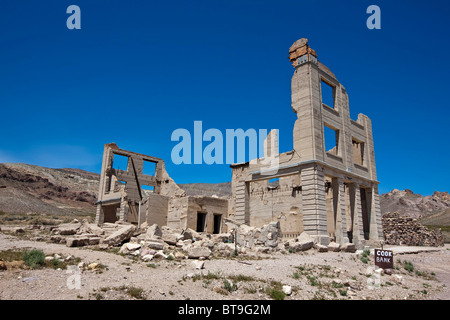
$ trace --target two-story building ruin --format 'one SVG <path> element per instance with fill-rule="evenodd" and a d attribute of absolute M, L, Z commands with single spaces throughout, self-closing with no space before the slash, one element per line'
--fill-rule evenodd
<path fill-rule="evenodd" d="M 293 150 L 276 155 L 278 167 L 275 174 L 268 174 L 262 171 L 266 162 L 263 157 L 249 162 L 232 165 L 232 193 L 230 211 L 236 221 L 254 226 L 260 226 L 271 221 L 280 221 L 283 237 L 296 237 L 304 230 L 322 244 L 328 244 L 331 240 L 339 243 L 352 242 L 361 248 L 366 240 L 378 241 L 382 239 L 381 215 L 380 209 L 371 120 L 366 116 L 360 113 L 356 122 L 350 118 L 348 95 L 344 87 L 330 70 L 318 60 L 316 52 L 308 46 L 308 39 L 300 39 L 290 47 L 289 58 L 295 69 L 291 82 L 292 98 L 292 109 L 297 116 L 293 130 Z M 330 93 L 330 98 L 326 104 L 324 95 L 327 89 Z M 327 149 L 326 137 L 332 146 Z M 267 143 L 277 147 L 278 143 Z M 271 139 L 277 139 L 276 134 Z"/>
<path fill-rule="evenodd" d="M 185 191 L 180 188 L 170 177 L 165 169 L 165 164 L 162 159 L 121 149 L 114 143 L 104 145 L 104 150 L 97 205 L 96 223 L 101 225 L 106 222 L 113 223 L 117 221 L 121 221 L 135 224 L 139 226 L 145 222 L 149 225 L 156 224 L 160 226 L 168 226 L 175 229 L 185 229 L 190 228 L 201 232 L 220 233 L 227 231 L 223 220 L 227 217 L 228 209 L 228 199 L 204 196 L 187 196 Z"/>
<path fill-rule="evenodd" d="M 231 199 L 211 197 L 188 197 L 169 176 L 161 159 L 119 149 L 115 144 L 105 145 L 98 200 L 97 223 L 112 222 L 120 220 L 138 224 L 145 222 L 179 228 L 191 228 L 198 231 L 217 233 L 227 231 L 223 221 L 227 217 L 241 224 L 259 227 L 273 221 L 279 221 L 284 238 L 296 237 L 304 231 L 314 237 L 318 243 L 327 244 L 331 241 L 342 243 L 351 242 L 360 248 L 368 241 L 378 241 L 382 239 L 382 229 L 371 120 L 361 113 L 355 121 L 350 118 L 348 95 L 344 87 L 330 70 L 318 60 L 316 52 L 308 46 L 308 39 L 299 39 L 289 49 L 289 58 L 295 69 L 291 82 L 292 108 L 297 117 L 293 130 L 293 150 L 278 154 L 278 138 L 274 130 L 267 137 L 264 157 L 247 162 L 231 165 L 232 177 Z M 120 156 L 127 157 L 126 168 L 114 168 L 114 158 Z M 277 163 L 275 170 L 266 170 L 268 155 Z M 146 175 L 144 166 L 152 163 L 152 172 Z M 327 91 L 330 97 L 324 97 Z"/>

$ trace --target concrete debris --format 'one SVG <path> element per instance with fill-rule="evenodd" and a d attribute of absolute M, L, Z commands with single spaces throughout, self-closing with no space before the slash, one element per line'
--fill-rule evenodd
<path fill-rule="evenodd" d="M 195 260 L 191 262 L 193 263 L 192 264 L 195 269 L 204 269 L 205 261 Z"/>
<path fill-rule="evenodd" d="M 328 252 L 328 247 L 324 245 L 320 244 L 315 244 L 314 247 L 318 252 Z"/>
<path fill-rule="evenodd" d="M 356 247 L 354 243 L 343 243 L 345 244 L 341 245 L 341 251 L 345 252 L 349 252 L 353 253 L 356 252 Z"/>
<path fill-rule="evenodd" d="M 152 226 L 148 227 L 146 234 L 146 237 L 149 239 L 158 239 L 162 237 L 162 235 L 163 235 L 161 230 L 157 224 L 153 224 Z"/>
<path fill-rule="evenodd" d="M 241 225 L 237 228 L 236 233 L 236 241 L 239 246 L 247 248 L 253 248 L 257 246 L 269 247 L 274 249 L 278 247 L 278 239 L 282 240 L 281 239 L 281 231 L 279 222 L 272 222 L 259 228 L 245 225 Z"/>
<path fill-rule="evenodd" d="M 104 243 L 106 243 L 112 245 L 117 245 L 121 243 L 130 239 L 136 229 L 137 228 L 133 225 L 126 225 L 121 228 L 112 234 L 110 235 L 105 239 L 104 238 Z"/>
<path fill-rule="evenodd" d="M 149 249 L 150 248 L 156 250 L 163 250 L 164 246 L 164 241 L 162 240 L 156 239 L 152 239 L 150 240 L 145 242 L 145 243 Z"/>
<path fill-rule="evenodd" d="M 77 234 L 78 231 L 81 226 L 81 223 L 68 223 L 66 224 L 60 224 L 57 229 L 53 229 L 56 231 L 53 233 L 57 234 L 62 235 L 73 235 Z"/>
<path fill-rule="evenodd" d="M 308 233 L 304 232 L 302 233 L 295 239 L 285 242 L 285 248 L 292 252 L 296 252 L 309 250 L 309 249 L 313 248 L 314 244 L 314 240 Z"/>
<path fill-rule="evenodd" d="M 248 255 L 270 254 L 272 252 L 285 249 L 292 253 L 304 251 L 314 248 L 319 252 L 335 251 L 356 252 L 356 247 L 352 242 L 341 245 L 332 241 L 326 246 L 316 242 L 315 238 L 304 232 L 294 239 L 282 242 L 282 236 L 279 222 L 272 222 L 260 227 L 252 227 L 244 224 L 236 225 L 227 233 L 210 234 L 205 232 L 197 232 L 189 228 L 183 230 L 155 224 L 142 226 L 138 229 L 135 225 L 124 223 L 105 223 L 101 226 L 87 223 L 87 221 L 77 222 L 73 221 L 68 224 L 64 224 L 53 229 L 50 241 L 57 243 L 65 243 L 67 247 L 96 246 L 104 250 L 114 247 L 120 247 L 119 254 L 137 257 L 146 262 L 156 259 L 182 260 L 187 259 L 205 260 L 215 256 L 229 257 L 241 254 Z"/>
<path fill-rule="evenodd" d="M 188 250 L 188 258 L 191 259 L 198 259 L 202 257 L 207 258 L 212 254 L 211 250 L 205 247 L 193 247 Z"/>
<path fill-rule="evenodd" d="M 401 216 L 396 212 L 383 215 L 382 219 L 383 233 L 385 244 L 394 245 L 419 246 L 432 246 L 436 247 L 445 245 L 442 233 L 440 229 L 430 230 L 426 227 L 422 225 L 415 219 L 409 217 Z"/>
<path fill-rule="evenodd" d="M 328 251 L 337 252 L 341 251 L 340 250 L 340 246 L 341 247 L 339 243 L 334 242 L 330 242 L 328 245 Z"/>
<path fill-rule="evenodd" d="M 152 260 L 154 256 L 155 255 L 148 254 L 142 257 L 143 262 L 144 261 L 147 262 Z"/>

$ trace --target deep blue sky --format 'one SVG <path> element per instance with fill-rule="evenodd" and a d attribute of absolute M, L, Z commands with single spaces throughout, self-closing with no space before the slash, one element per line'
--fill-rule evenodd
<path fill-rule="evenodd" d="M 296 117 L 290 106 L 290 83 L 293 69 L 287 58 L 288 49 L 296 39 L 306 37 L 318 54 L 319 60 L 329 67 L 348 91 L 352 119 L 362 112 L 372 118 L 380 193 L 407 188 L 424 195 L 438 191 L 450 191 L 450 146 L 448 133 L 450 114 L 448 77 L 450 69 L 449 20 L 450 6 L 448 1 L 397 1 L 365 0 L 253 1 L 209 0 L 194 1 L 57 0 L 2 0 L 0 7 L 0 111 L 1 123 L 0 162 L 21 162 L 51 167 L 73 167 L 100 172 L 104 143 L 115 142 L 122 148 L 163 158 L 169 173 L 178 183 L 197 182 L 222 182 L 232 180 L 229 165 L 174 165 L 169 157 L 175 142 L 170 141 L 172 131 L 178 128 L 192 129 L 194 120 L 202 120 L 204 129 L 280 129 L 280 152 L 292 150 L 292 128 Z M 381 7 L 381 30 L 368 30 L 366 9 L 371 3 Z M 76 3 L 81 9 L 81 30 L 68 30 L 66 7 Z"/>

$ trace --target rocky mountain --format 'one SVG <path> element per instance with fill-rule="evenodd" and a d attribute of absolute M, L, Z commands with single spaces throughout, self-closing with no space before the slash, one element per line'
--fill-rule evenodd
<path fill-rule="evenodd" d="M 78 169 L 54 169 L 19 163 L 4 163 L 0 165 L 0 211 L 8 213 L 31 213 L 48 214 L 95 213 L 95 204 L 98 190 L 99 176 L 98 174 L 85 171 Z"/>
<path fill-rule="evenodd" d="M 448 192 L 440 192 L 436 191 L 430 196 L 423 196 L 419 194 L 416 194 L 412 191 L 408 189 L 402 190 L 395 189 L 387 193 L 380 196 L 380 204 L 382 213 L 385 214 L 389 212 L 397 212 L 401 215 L 406 215 L 415 218 L 426 217 L 450 209 L 450 196 Z"/>

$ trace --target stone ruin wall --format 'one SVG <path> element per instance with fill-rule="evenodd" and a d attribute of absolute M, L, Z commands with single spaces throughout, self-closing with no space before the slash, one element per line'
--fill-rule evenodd
<path fill-rule="evenodd" d="M 444 246 L 444 239 L 440 229 L 430 230 L 426 227 L 420 224 L 416 219 L 409 217 L 401 216 L 396 212 L 383 215 L 382 220 L 384 240 L 385 244 L 394 245 L 419 246 Z"/>

